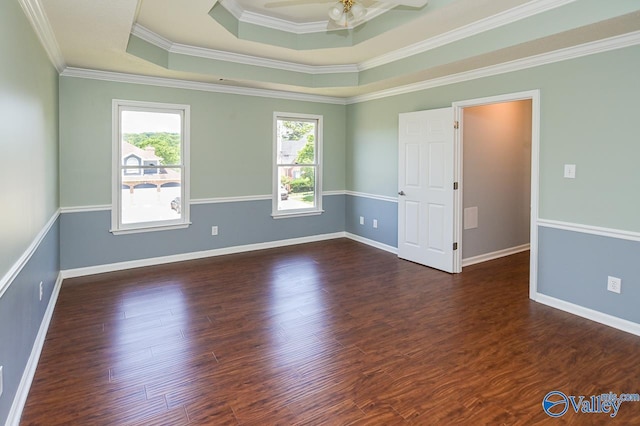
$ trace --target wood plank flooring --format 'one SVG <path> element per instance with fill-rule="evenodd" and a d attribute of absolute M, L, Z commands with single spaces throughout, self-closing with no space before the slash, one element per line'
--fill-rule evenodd
<path fill-rule="evenodd" d="M 624 402 L 614 420 L 606 414 L 567 413 L 555 420 L 542 411 L 542 398 L 553 389 L 575 396 L 640 392 L 640 338 L 533 302 L 528 299 L 528 252 L 466 268 L 462 274 L 450 275 L 398 259 L 394 255 L 345 239 L 329 241 L 65 280 L 21 421 L 22 425 L 246 425 L 421 425 L 640 424 L 640 402 Z"/>

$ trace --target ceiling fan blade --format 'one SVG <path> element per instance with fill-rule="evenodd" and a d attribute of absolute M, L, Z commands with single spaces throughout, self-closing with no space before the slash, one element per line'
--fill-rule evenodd
<path fill-rule="evenodd" d="M 264 8 L 276 8 L 281 7 L 294 6 L 307 4 L 330 3 L 336 0 L 283 0 L 279 1 L 274 1 L 265 3 Z"/>
<path fill-rule="evenodd" d="M 383 0 L 380 2 L 392 5 L 406 6 L 416 8 L 421 8 L 427 4 L 429 0 Z"/>

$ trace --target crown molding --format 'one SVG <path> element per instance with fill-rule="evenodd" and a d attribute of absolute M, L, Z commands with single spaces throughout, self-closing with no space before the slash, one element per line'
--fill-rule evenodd
<path fill-rule="evenodd" d="M 24 12 L 27 17 L 53 65 L 59 73 L 65 69 L 66 65 L 62 54 L 56 40 L 55 36 L 40 0 L 18 0 Z"/>
<path fill-rule="evenodd" d="M 236 0 L 220 0 L 219 3 L 239 21 L 272 29 L 282 31 L 299 35 L 304 34 L 324 32 L 335 30 L 340 30 L 345 28 L 328 28 L 329 20 L 299 23 L 280 18 L 273 17 L 245 10 Z M 380 6 L 367 8 L 367 13 L 364 18 L 357 22 L 357 25 L 345 27 L 346 29 L 352 29 L 362 24 L 375 18 L 392 9 L 393 5 L 378 5 Z"/>
<path fill-rule="evenodd" d="M 90 79 L 115 82 L 147 85 L 209 92 L 280 99 L 342 105 L 346 104 L 345 98 L 333 97 L 292 92 L 253 88 L 223 85 L 159 77 L 154 77 L 105 71 L 92 70 L 68 67 L 60 75 L 64 77 L 69 77 Z"/>
<path fill-rule="evenodd" d="M 297 72 L 315 75 L 317 74 L 348 73 L 358 72 L 358 67 L 355 65 L 341 65 L 315 66 L 277 60 L 241 54 L 179 44 L 173 44 L 169 51 L 170 53 L 174 53 L 240 64 L 247 65 L 271 68 L 281 70 Z"/>
<path fill-rule="evenodd" d="M 578 0 L 533 0 L 525 4 L 495 15 L 395 51 L 355 64 L 316 66 L 276 60 L 174 43 L 167 39 L 138 24 L 134 24 L 131 34 L 169 52 L 248 65 L 258 66 L 310 74 L 347 73 L 363 71 L 397 61 L 491 30 L 571 3 Z M 221 0 L 221 4 L 240 21 L 248 12 L 244 11 L 234 0 Z M 264 22 L 256 24 L 267 26 Z M 276 19 L 261 16 L 266 19 Z M 283 28 L 269 27 L 277 29 Z"/>
<path fill-rule="evenodd" d="M 513 8 L 492 16 L 455 29 L 450 31 L 414 44 L 360 63 L 358 67 L 361 71 L 370 69 L 406 58 L 421 53 L 488 31 L 568 4 L 578 0 L 534 0 L 525 4 Z"/>
<path fill-rule="evenodd" d="M 248 11 L 244 11 L 239 21 L 246 23 L 260 26 L 296 34 L 296 35 L 323 32 L 329 31 L 328 26 L 328 20 L 302 23 L 298 23 L 264 15 L 257 13 Z M 222 2 L 223 6 L 229 0 L 226 0 Z"/>
<path fill-rule="evenodd" d="M 632 46 L 640 44 L 640 30 L 631 33 L 556 51 L 452 75 L 372 93 L 348 98 L 332 97 L 291 92 L 222 85 L 156 77 L 74 68 L 67 68 L 62 72 L 61 76 L 166 87 L 251 96 L 342 105 L 347 105 L 399 95 L 491 76 L 512 72 L 534 67 Z"/>
<path fill-rule="evenodd" d="M 62 72 L 61 76 L 167 87 L 251 96 L 342 105 L 347 105 L 399 95 L 491 76 L 512 72 L 534 67 L 632 46 L 640 44 L 640 30 L 631 33 L 534 56 L 474 70 L 367 94 L 348 98 L 332 97 L 291 92 L 231 86 L 174 79 L 73 68 L 67 68 Z"/>
<path fill-rule="evenodd" d="M 346 99 L 347 105 L 389 97 L 471 80 L 503 74 L 539 66 L 623 48 L 640 44 L 640 30 L 630 33 L 580 45 L 495 65 L 434 79 L 358 96 L 351 97 Z"/>
<path fill-rule="evenodd" d="M 155 46 L 168 51 L 173 47 L 174 43 L 171 41 L 148 29 L 140 24 L 134 23 L 132 27 L 131 34 Z"/>
<path fill-rule="evenodd" d="M 169 52 L 179 54 L 246 65 L 256 66 L 303 73 L 315 75 L 319 74 L 350 73 L 358 72 L 358 66 L 349 64 L 344 65 L 314 66 L 247 55 L 175 43 L 167 39 L 138 24 L 134 24 L 131 34 L 143 40 Z"/>

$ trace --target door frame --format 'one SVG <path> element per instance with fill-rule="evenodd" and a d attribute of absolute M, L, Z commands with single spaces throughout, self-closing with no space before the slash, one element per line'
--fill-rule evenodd
<path fill-rule="evenodd" d="M 538 241 L 537 227 L 539 216 L 539 156 L 540 134 L 540 89 L 453 102 L 454 119 L 458 124 L 458 130 L 454 136 L 454 180 L 459 183 L 459 190 L 454 193 L 454 241 L 461 241 L 463 228 L 463 209 L 462 198 L 464 187 L 462 171 L 463 173 L 463 108 L 530 99 L 532 103 L 531 148 L 531 198 L 530 221 L 530 266 L 529 297 L 534 300 L 537 293 Z M 461 247 L 454 252 L 454 273 L 462 273 L 462 252 Z"/>

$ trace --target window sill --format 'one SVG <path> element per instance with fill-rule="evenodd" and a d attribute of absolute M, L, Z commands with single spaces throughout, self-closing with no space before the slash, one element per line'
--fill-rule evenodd
<path fill-rule="evenodd" d="M 300 217 L 321 215 L 325 211 L 323 210 L 313 210 L 315 211 L 310 211 L 300 212 L 300 211 L 288 213 L 281 212 L 273 213 L 271 215 L 273 219 L 282 219 Z"/>
<path fill-rule="evenodd" d="M 124 229 L 111 229 L 110 232 L 114 235 L 120 235 L 140 233 L 172 230 L 183 229 L 187 228 L 191 225 L 191 221 L 186 223 L 168 225 L 154 226 Z"/>

